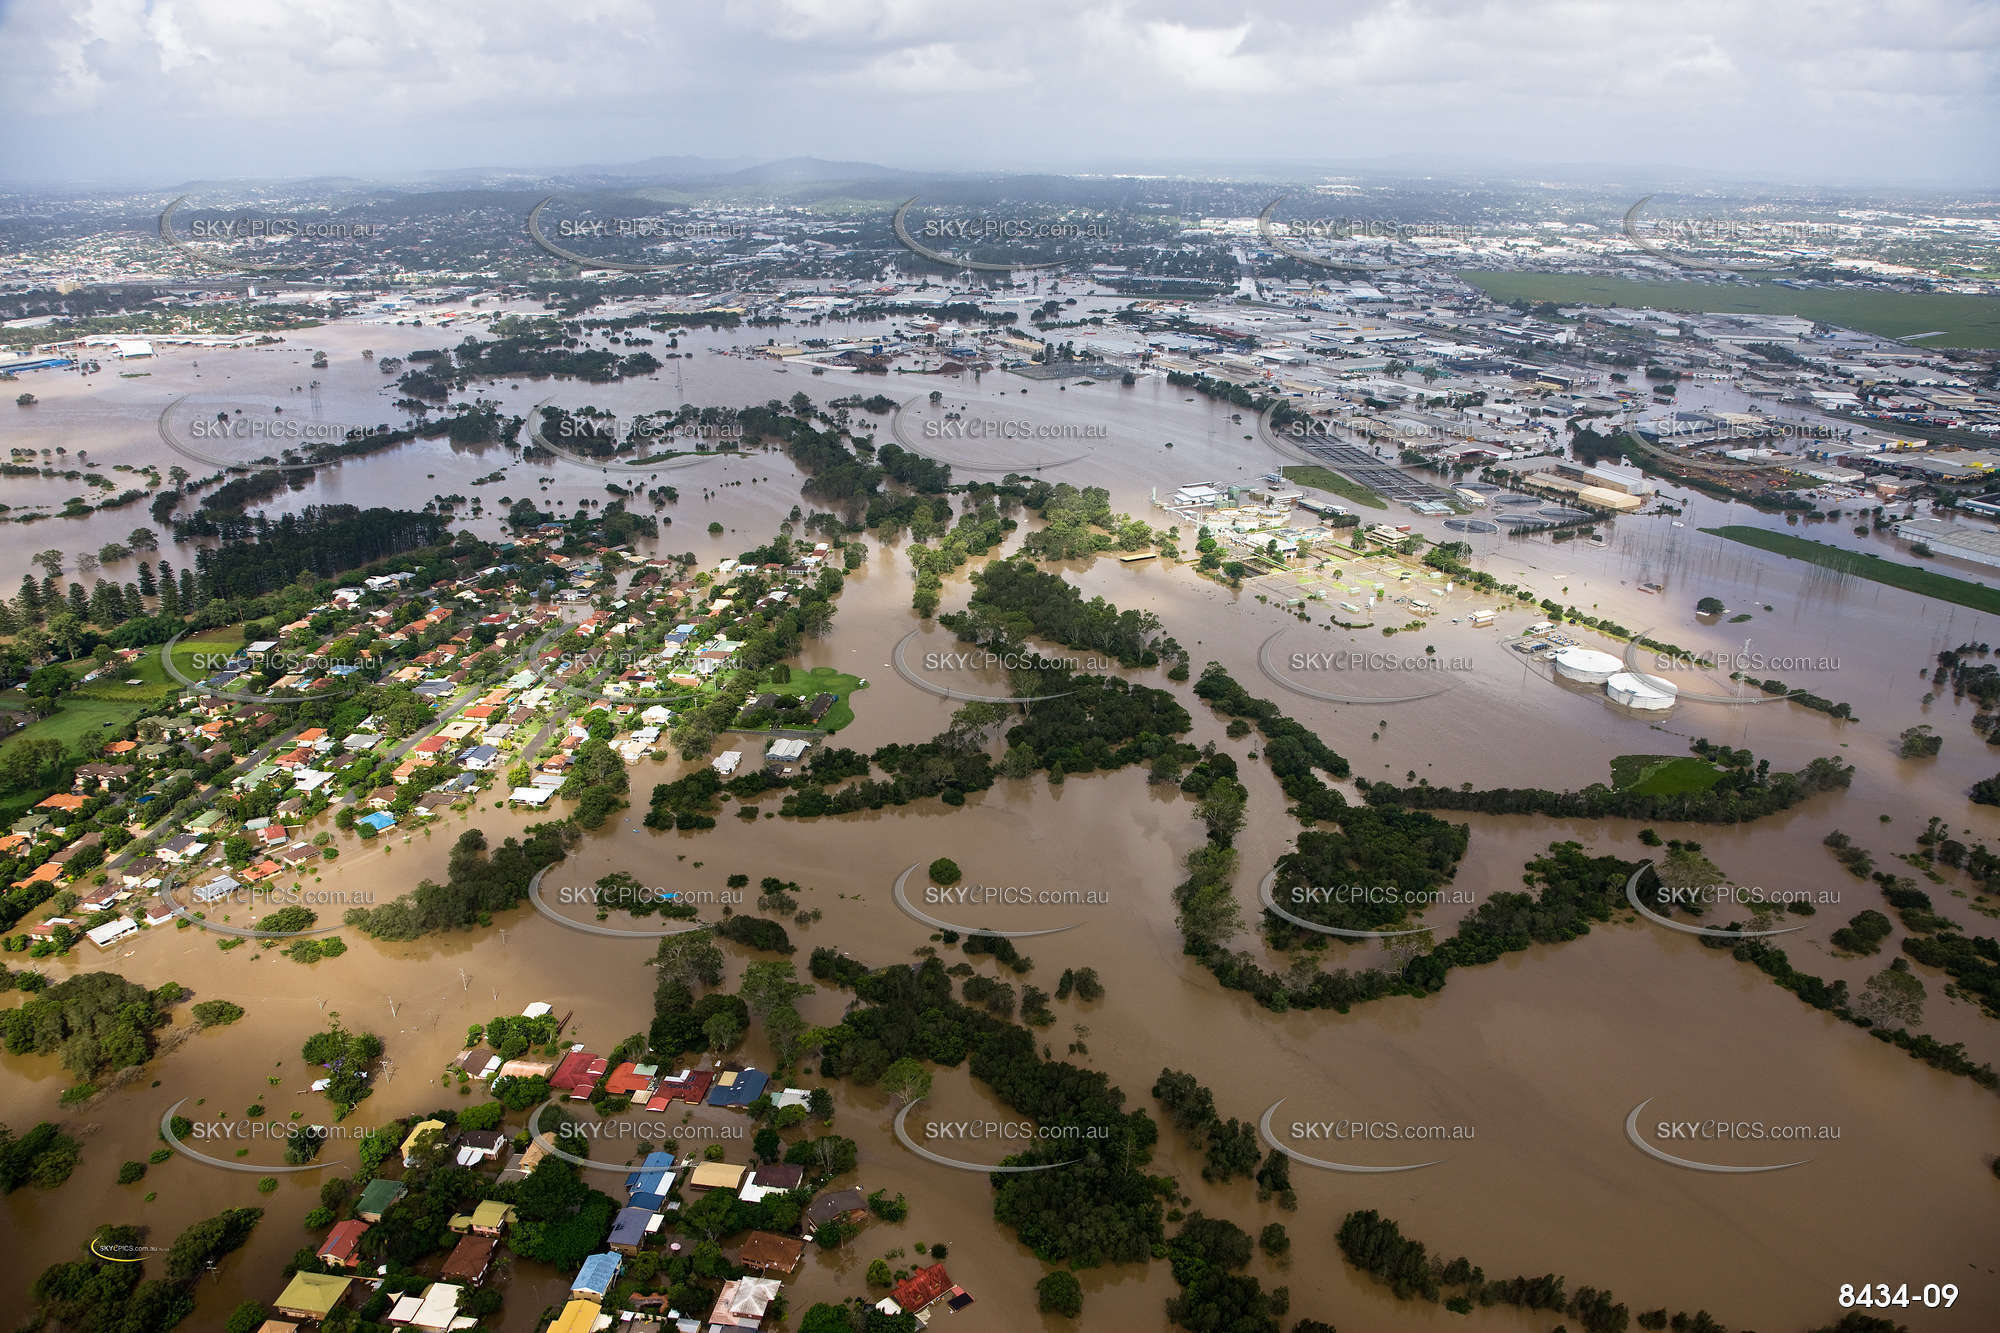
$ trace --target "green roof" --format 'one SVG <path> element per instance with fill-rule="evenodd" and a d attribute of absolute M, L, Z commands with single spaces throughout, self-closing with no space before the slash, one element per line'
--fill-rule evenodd
<path fill-rule="evenodd" d="M 399 1180 L 378 1178 L 369 1182 L 360 1195 L 356 1205 L 356 1215 L 380 1215 L 406 1192 L 406 1186 Z"/>

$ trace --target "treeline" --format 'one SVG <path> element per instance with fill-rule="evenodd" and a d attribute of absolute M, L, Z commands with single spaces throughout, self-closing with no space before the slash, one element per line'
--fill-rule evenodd
<path fill-rule="evenodd" d="M 1059 560 L 1086 558 L 1106 550 L 1137 551 L 1170 542 L 1170 534 L 1165 530 L 1157 533 L 1144 522 L 1111 511 L 1108 490 L 1101 487 L 1076 488 L 1068 483 L 1044 484 L 1029 490 L 1021 499 L 1024 506 L 1039 513 L 1045 526 L 1029 533 L 1021 543 L 1019 554 L 1030 559 Z"/>
<path fill-rule="evenodd" d="M 1201 374 L 1169 371 L 1167 380 L 1172 387 L 1190 389 L 1204 396 L 1231 403 L 1247 411 L 1260 412 L 1273 400 L 1267 396 L 1255 394 L 1238 384 Z M 1286 421 L 1304 415 L 1282 407 L 1273 417 L 1273 426 L 1282 426 Z"/>
<path fill-rule="evenodd" d="M 1392 995 L 1422 996 L 1442 989 L 1452 968 L 1483 965 L 1538 943 L 1559 943 L 1588 933 L 1592 922 L 1607 922 L 1625 906 L 1624 885 L 1637 866 L 1614 857 L 1590 857 L 1577 842 L 1554 844 L 1545 856 L 1527 864 L 1526 876 L 1540 891 L 1495 893 L 1461 920 L 1455 935 L 1393 970 L 1274 972 L 1261 966 L 1250 953 L 1225 949 L 1235 910 L 1228 883 L 1235 868 L 1235 851 L 1212 844 L 1188 856 L 1189 878 L 1176 888 L 1185 951 L 1203 962 L 1224 987 L 1248 992 L 1266 1007 L 1281 1012 L 1295 1008 L 1339 1010 Z"/>
<path fill-rule="evenodd" d="M 233 1208 L 189 1226 L 166 1248 L 162 1277 L 146 1278 L 147 1263 L 104 1261 L 104 1255 L 139 1255 L 146 1250 L 147 1229 L 131 1225 L 99 1226 L 85 1246 L 87 1257 L 48 1266 L 35 1280 L 28 1294 L 36 1306 L 22 1333 L 38 1333 L 52 1327 L 67 1333 L 168 1333 L 195 1311 L 194 1283 L 220 1259 L 242 1247 L 263 1215 L 262 1208 Z"/>
<path fill-rule="evenodd" d="M 568 823 L 542 823 L 524 829 L 524 842 L 511 837 L 489 854 L 487 838 L 480 829 L 467 829 L 457 840 L 450 855 L 446 883 L 440 884 L 426 877 L 416 889 L 378 907 L 348 909 L 343 922 L 377 939 L 414 939 L 426 934 L 489 923 L 492 914 L 514 907 L 525 901 L 533 875 L 561 860 L 580 835 Z"/>
<path fill-rule="evenodd" d="M 226 599 L 258 596 L 289 584 L 306 571 L 324 579 L 416 548 L 442 545 L 450 541 L 449 522 L 439 515 L 382 508 L 361 509 L 350 505 L 314 506 L 274 519 L 264 515 L 208 515 L 175 523 L 175 539 L 217 538 L 222 545 L 196 549 L 196 586 L 205 586 L 211 598 Z"/>
<path fill-rule="evenodd" d="M 1280 1318 L 1289 1311 L 1289 1288 L 1281 1286 L 1265 1293 L 1258 1279 L 1244 1272 L 1254 1252 L 1250 1234 L 1226 1219 L 1209 1218 L 1196 1211 L 1165 1248 L 1174 1281 L 1181 1291 L 1165 1303 L 1169 1322 L 1192 1333 L 1280 1333 Z M 1331 1326 L 1304 1319 L 1294 1326 L 1293 1333 L 1332 1333 Z M 1274 1236 L 1271 1228 L 1265 1228 L 1266 1242 Z"/>
<path fill-rule="evenodd" d="M 89 654 L 101 643 L 119 649 L 160 644 L 186 629 L 204 629 L 286 611 L 286 618 L 311 608 L 323 595 L 302 602 L 299 574 L 318 572 L 312 561 L 330 565 L 320 578 L 358 577 L 374 563 L 397 556 L 400 564 L 449 569 L 449 554 L 460 548 L 470 557 L 486 550 L 482 545 L 451 549 L 442 518 L 330 505 L 275 522 L 233 516 L 221 547 L 197 549 L 197 567 L 176 570 L 169 561 L 138 561 L 135 579 L 122 584 L 100 576 L 88 591 L 72 580 L 64 591 L 52 574 L 38 581 L 24 574 L 17 598 L 0 603 L 0 633 L 14 638 L 0 649 L 0 673 L 17 676 L 50 653 L 65 656 Z M 287 544 L 299 539 L 308 518 L 321 526 L 318 554 L 303 561 L 283 554 Z M 391 516 L 378 524 L 370 515 Z"/>
<path fill-rule="evenodd" d="M 1855 769 L 1831 757 L 1816 758 L 1798 772 L 1770 772 L 1767 760 L 1754 767 L 1727 761 L 1738 753 L 1697 740 L 1692 747 L 1697 754 L 1725 761 L 1725 771 L 1713 786 L 1703 791 L 1653 794 L 1595 784 L 1580 791 L 1558 792 L 1535 788 L 1460 789 L 1423 783 L 1401 788 L 1387 782 L 1359 782 L 1364 800 L 1370 805 L 1512 814 L 1532 814 L 1561 819 L 1631 818 L 1644 820 L 1731 823 L 1747 822 L 1786 810 L 1821 792 L 1847 789 Z"/>
<path fill-rule="evenodd" d="M 1063 1131 L 1006 1160 L 1012 1166 L 1081 1160 L 1054 1170 L 1012 1173 L 995 1180 L 995 1215 L 1044 1261 L 1080 1268 L 1145 1261 L 1164 1240 L 1161 1198 L 1143 1169 L 1157 1139 L 1157 1126 L 1143 1110 L 1125 1111 L 1123 1093 L 1098 1072 L 1039 1056 L 1033 1033 L 958 1002 L 943 963 L 933 956 L 915 967 L 898 965 L 871 971 L 827 951 L 815 951 L 810 966 L 815 979 L 853 988 L 857 1000 L 839 1025 L 825 1032 L 821 1072 L 869 1085 L 880 1081 L 895 1061 L 908 1058 L 954 1068 L 962 1063 L 1008 1107 L 1048 1129 Z"/>
<path fill-rule="evenodd" d="M 1265 738 L 1264 755 L 1285 794 L 1296 803 L 1294 814 L 1304 822 L 1338 818 L 1347 804 L 1338 792 L 1326 786 L 1314 773 L 1318 769 L 1339 780 L 1350 776 L 1349 762 L 1325 744 L 1315 732 L 1285 715 L 1275 703 L 1249 695 L 1218 662 L 1209 662 L 1198 681 L 1194 693 L 1221 714 L 1251 721 Z"/>
<path fill-rule="evenodd" d="M 1917 961 L 1946 972 L 1962 994 L 1980 1004 L 1989 1017 L 2000 1018 L 2000 941 L 1984 936 L 1969 937 L 1954 930 L 1942 930 L 1933 935 L 1909 935 L 1901 943 L 1902 951 Z"/>
<path fill-rule="evenodd" d="M 1404 925 L 1408 909 L 1449 882 L 1470 841 L 1467 825 L 1451 825 L 1426 812 L 1350 807 L 1339 812 L 1337 828 L 1303 830 L 1293 850 L 1278 859 L 1273 890 L 1291 914 L 1322 925 L 1349 930 L 1384 930 Z M 1289 947 L 1320 938 L 1267 911 L 1264 931 L 1275 947 Z M 1337 902 L 1331 894 L 1286 899 L 1287 890 L 1311 886 L 1386 889 L 1386 893 L 1352 894 Z"/>
<path fill-rule="evenodd" d="M 410 353 L 411 366 L 396 382 L 412 398 L 441 403 L 476 379 L 511 377 L 571 377 L 591 383 L 610 383 L 627 377 L 643 377 L 659 369 L 662 363 L 644 350 L 621 356 L 610 351 L 584 347 L 573 335 L 539 335 L 533 336 L 505 336 L 484 342 L 468 337 L 454 349 Z"/>
<path fill-rule="evenodd" d="M 870 778 L 829 791 L 823 780 L 844 768 L 837 760 L 822 768 L 809 767 L 795 789 L 782 798 L 778 812 L 784 816 L 806 818 L 888 808 L 935 797 L 952 806 L 962 805 L 967 795 L 988 789 L 996 781 L 994 763 L 983 750 L 956 745 L 943 738 L 925 742 L 884 746 L 863 760 L 869 772 L 878 766 L 889 775 L 886 780 Z"/>
<path fill-rule="evenodd" d="M 1455 1313 L 1470 1313 L 1473 1308 L 1499 1305 L 1558 1314 L 1577 1320 L 1585 1333 L 1624 1333 L 1635 1316 L 1607 1290 L 1581 1285 L 1570 1294 L 1566 1277 L 1550 1274 L 1490 1280 L 1463 1256 L 1448 1260 L 1430 1253 L 1423 1243 L 1404 1236 L 1395 1222 L 1370 1209 L 1347 1213 L 1336 1234 L 1336 1244 L 1349 1264 L 1388 1286 L 1397 1299 L 1440 1302 Z M 1679 1333 L 1728 1333 L 1727 1328 L 1705 1312 L 1669 1314 L 1663 1309 L 1636 1316 L 1642 1329 L 1672 1328 Z"/>
<path fill-rule="evenodd" d="M 896 479 L 923 493 L 938 494 L 949 487 L 949 468 L 887 443 L 870 462 L 848 447 L 838 429 L 822 430 L 812 424 L 810 399 L 801 406 L 795 401 L 791 412 L 775 401 L 743 410 L 739 418 L 745 440 L 776 442 L 808 478 L 801 492 L 809 499 L 831 502 L 846 501 L 852 507 L 868 507 L 870 527 L 889 515 L 878 515 L 869 503 L 879 495 L 885 480 Z"/>
<path fill-rule="evenodd" d="M 155 1045 L 153 1034 L 168 1022 L 168 1007 L 184 993 L 174 982 L 152 990 L 110 972 L 81 973 L 41 990 L 19 1006 L 0 1011 L 0 1038 L 10 1053 L 57 1054 L 66 1070 L 81 1082 L 104 1072 L 140 1065 L 152 1056 Z"/>
<path fill-rule="evenodd" d="M 943 576 L 959 569 L 971 558 L 985 556 L 1018 526 L 1015 521 L 1001 516 L 996 505 L 989 500 L 961 513 L 954 527 L 940 538 L 935 547 L 926 544 L 927 532 L 912 532 L 918 538 L 909 546 L 908 555 L 915 574 L 913 608 L 922 618 L 934 615 L 941 599 Z"/>
<path fill-rule="evenodd" d="M 1195 1146 L 1204 1150 L 1203 1178 L 1213 1183 L 1255 1174 L 1260 1202 L 1276 1194 L 1283 1208 L 1296 1208 L 1296 1197 L 1289 1179 L 1289 1158 L 1274 1148 L 1260 1156 L 1261 1143 L 1255 1124 L 1231 1117 L 1225 1121 L 1217 1113 L 1212 1092 L 1189 1074 L 1166 1067 L 1152 1087 L 1152 1095 L 1160 1102 L 1172 1124 Z"/>
<path fill-rule="evenodd" d="M 1774 678 L 1760 679 L 1745 673 L 1731 672 L 1731 679 L 1750 684 L 1767 696 L 1778 697 L 1841 720 L 1857 720 L 1850 704 L 1831 700 L 1804 690 L 1794 689 L 1781 680 Z"/>
<path fill-rule="evenodd" d="M 1186 764 L 1198 755 L 1193 747 L 1177 740 L 1193 722 L 1172 693 L 1111 677 L 1071 676 L 1057 669 L 1048 679 L 1060 688 L 1037 702 L 1004 736 L 1009 746 L 997 766 L 984 749 L 989 728 L 1013 715 L 1013 706 L 978 701 L 959 708 L 947 730 L 926 743 L 885 745 L 867 756 L 834 747 L 817 755 L 780 803 L 779 814 L 804 818 L 880 809 L 934 796 L 953 806 L 1002 778 L 1021 778 L 1042 770 L 1056 783 L 1070 774 L 1113 770 L 1134 763 Z M 687 809 L 690 779 L 656 788 L 652 826 L 707 816 Z M 884 780 L 866 776 L 878 768 L 888 775 Z"/>
<path fill-rule="evenodd" d="M 1186 653 L 1172 639 L 1162 636 L 1160 619 L 1149 611 L 1124 611 L 1100 597 L 1085 601 L 1081 591 L 1056 574 L 1019 559 L 992 562 L 972 575 L 974 589 L 967 610 L 938 617 L 940 624 L 954 631 L 961 642 L 1007 647 L 1032 635 L 1080 651 L 1106 654 L 1128 668 L 1186 661 Z"/>

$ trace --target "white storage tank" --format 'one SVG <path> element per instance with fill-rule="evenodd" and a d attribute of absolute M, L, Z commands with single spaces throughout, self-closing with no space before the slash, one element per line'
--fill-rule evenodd
<path fill-rule="evenodd" d="M 1620 658 L 1606 652 L 1574 646 L 1561 648 L 1554 657 L 1555 670 L 1565 678 L 1584 683 L 1601 684 L 1625 670 Z"/>
<path fill-rule="evenodd" d="M 1677 686 L 1658 677 L 1629 672 L 1620 672 L 1606 680 L 1606 693 L 1613 701 L 1627 707 L 1640 710 L 1663 711 L 1672 707 L 1677 700 Z"/>

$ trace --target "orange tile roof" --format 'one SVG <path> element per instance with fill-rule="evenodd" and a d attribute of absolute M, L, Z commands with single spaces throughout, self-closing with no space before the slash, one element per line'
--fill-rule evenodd
<path fill-rule="evenodd" d="M 891 1289 L 890 1297 L 901 1308 L 914 1314 L 945 1295 L 953 1285 L 943 1264 L 935 1264 L 917 1271 Z"/>
<path fill-rule="evenodd" d="M 69 793 L 57 793 L 45 798 L 37 803 L 37 808 L 48 808 L 75 811 L 81 808 L 87 799 L 83 796 Z"/>

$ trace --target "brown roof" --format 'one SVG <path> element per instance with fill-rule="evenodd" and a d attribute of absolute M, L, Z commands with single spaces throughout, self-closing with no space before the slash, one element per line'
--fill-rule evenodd
<path fill-rule="evenodd" d="M 447 1281 L 477 1282 L 484 1274 L 499 1243 L 496 1237 L 472 1234 L 464 1236 L 456 1245 L 442 1267 L 440 1277 Z"/>
<path fill-rule="evenodd" d="M 742 1266 L 766 1272 L 779 1272 L 788 1274 L 794 1270 L 803 1256 L 805 1243 L 799 1238 L 763 1231 L 753 1231 L 747 1235 L 738 1247 L 737 1262 Z"/>

